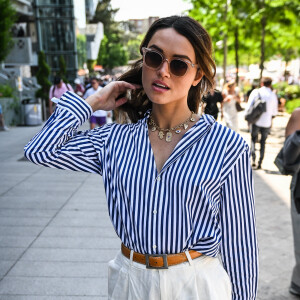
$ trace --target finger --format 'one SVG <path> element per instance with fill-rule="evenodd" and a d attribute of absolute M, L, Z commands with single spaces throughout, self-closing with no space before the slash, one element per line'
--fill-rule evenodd
<path fill-rule="evenodd" d="M 126 97 L 123 97 L 119 99 L 116 101 L 116 107 L 118 107 L 126 103 L 128 100 Z"/>
<path fill-rule="evenodd" d="M 127 89 L 133 89 L 133 90 L 141 88 L 143 86 L 136 84 L 132 84 L 124 81 L 120 81 L 118 82 L 119 84 L 119 88 L 123 91 Z"/>

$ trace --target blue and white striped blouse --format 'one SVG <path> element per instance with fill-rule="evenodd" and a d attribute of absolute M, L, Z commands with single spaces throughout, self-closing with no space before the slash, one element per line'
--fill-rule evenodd
<path fill-rule="evenodd" d="M 147 116 L 134 124 L 109 124 L 91 131 L 78 132 L 77 128 L 87 120 L 92 113 L 91 107 L 73 92 L 66 92 L 61 98 L 54 113 L 48 120 L 43 128 L 29 143 L 25 148 L 25 154 L 28 159 L 37 164 L 56 168 L 97 173 L 103 176 L 110 217 L 117 234 L 125 245 L 137 252 L 150 254 L 177 253 L 190 249 L 215 257 L 220 254 L 225 268 L 231 279 L 233 291 L 233 299 L 255 299 L 257 289 L 258 255 L 255 225 L 254 195 L 248 145 L 237 133 L 215 122 L 212 117 L 205 115 L 187 131 L 179 142 L 158 174 L 148 135 Z"/>

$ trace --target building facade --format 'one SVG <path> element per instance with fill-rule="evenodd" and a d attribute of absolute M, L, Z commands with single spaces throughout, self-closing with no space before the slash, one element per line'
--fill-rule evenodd
<path fill-rule="evenodd" d="M 34 0 L 34 10 L 38 39 L 38 51 L 44 51 L 47 62 L 51 68 L 52 76 L 58 73 L 60 69 L 59 61 L 61 56 L 63 57 L 66 65 L 66 76 L 69 81 L 73 81 L 76 77 L 78 68 L 77 55 L 75 28 L 75 24 L 73 0 Z"/>

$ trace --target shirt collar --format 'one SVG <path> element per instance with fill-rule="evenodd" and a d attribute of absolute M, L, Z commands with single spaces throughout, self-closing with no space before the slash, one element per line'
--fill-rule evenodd
<path fill-rule="evenodd" d="M 172 153 L 168 159 L 160 172 L 161 173 L 163 172 L 171 165 L 182 155 L 191 147 L 200 140 L 208 133 L 212 126 L 215 122 L 215 120 L 212 116 L 204 114 L 200 118 L 184 135 L 178 143 Z M 148 128 L 147 121 L 151 112 L 151 109 L 145 113 L 145 117 L 140 120 L 144 125 L 146 130 Z"/>

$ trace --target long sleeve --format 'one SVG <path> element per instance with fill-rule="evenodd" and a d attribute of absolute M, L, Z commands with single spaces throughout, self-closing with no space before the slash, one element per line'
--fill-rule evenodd
<path fill-rule="evenodd" d="M 273 103 L 272 108 L 272 115 L 273 117 L 277 116 L 278 112 L 278 100 L 276 95 L 273 91 L 272 94 L 273 97 L 272 98 Z"/>
<path fill-rule="evenodd" d="M 221 219 L 222 232 L 221 253 L 221 257 L 225 268 L 228 273 L 232 283 L 233 294 L 232 299 L 245 300 L 256 299 L 258 276 L 258 250 L 256 234 L 255 221 L 254 193 L 253 189 L 252 170 L 250 164 L 250 159 L 249 148 L 242 152 L 236 161 L 222 186 Z"/>
<path fill-rule="evenodd" d="M 89 118 L 92 113 L 91 107 L 82 99 L 73 92 L 65 92 L 61 98 L 55 111 L 45 124 L 41 131 L 34 136 L 24 149 L 26 157 L 31 161 L 36 164 L 54 168 L 88 172 L 102 174 L 102 154 L 106 138 L 110 130 L 110 126 L 105 126 L 94 130 L 81 132 L 77 131 L 78 127 L 84 123 Z"/>

